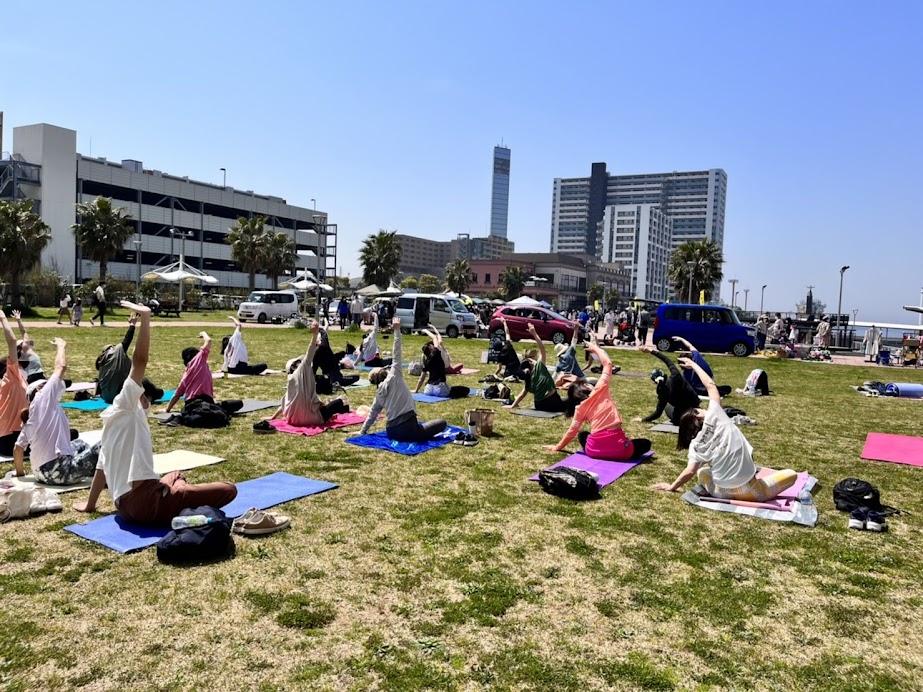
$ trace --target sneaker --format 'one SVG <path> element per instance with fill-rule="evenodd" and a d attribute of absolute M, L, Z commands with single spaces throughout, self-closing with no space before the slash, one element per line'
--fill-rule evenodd
<path fill-rule="evenodd" d="M 848 525 L 848 529 L 862 530 L 866 530 L 866 522 L 867 514 L 864 510 L 858 509 L 854 509 L 850 514 Z"/>
<path fill-rule="evenodd" d="M 869 511 L 867 517 L 865 524 L 866 529 L 873 532 L 883 532 L 887 530 L 887 525 L 885 517 L 881 512 Z"/>
<path fill-rule="evenodd" d="M 477 437 L 467 432 L 459 432 L 453 441 L 453 444 L 469 447 L 476 446 L 479 442 Z"/>
<path fill-rule="evenodd" d="M 35 488 L 32 493 L 29 513 L 34 516 L 49 512 L 59 512 L 63 510 L 63 505 L 58 497 L 56 493 L 52 492 L 45 488 Z"/>
<path fill-rule="evenodd" d="M 57 513 L 63 511 L 63 504 L 57 493 L 44 489 L 45 495 L 45 510 L 50 513 Z"/>
<path fill-rule="evenodd" d="M 290 517 L 270 512 L 259 510 L 255 508 L 251 508 L 232 522 L 232 532 L 244 535 L 267 535 L 283 529 L 290 525 Z"/>
<path fill-rule="evenodd" d="M 278 432 L 267 420 L 263 420 L 253 425 L 253 432 L 256 434 L 270 434 Z"/>

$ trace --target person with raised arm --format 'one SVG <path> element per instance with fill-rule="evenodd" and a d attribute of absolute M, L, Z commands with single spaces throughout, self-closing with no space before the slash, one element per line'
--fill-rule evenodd
<path fill-rule="evenodd" d="M 169 413 L 184 396 L 187 402 L 203 397 L 213 402 L 214 390 L 213 377 L 208 362 L 212 342 L 211 337 L 203 330 L 197 335 L 202 341 L 202 348 L 190 347 L 184 348 L 181 355 L 185 368 L 184 372 L 174 394 L 166 407 L 165 412 Z"/>
<path fill-rule="evenodd" d="M 444 364 L 446 374 L 460 374 L 463 368 L 463 364 L 459 363 L 454 365 L 451 363 L 451 359 L 445 346 L 442 336 L 434 325 L 428 324 L 426 329 L 422 330 L 423 334 L 431 339 L 432 343 L 439 352 Z"/>
<path fill-rule="evenodd" d="M 579 322 L 573 321 L 573 333 L 572 340 L 569 345 L 563 344 L 557 344 L 554 348 L 557 360 L 554 372 L 555 383 L 558 385 L 563 381 L 565 376 L 570 376 L 574 378 L 584 378 L 584 373 L 577 362 L 576 349 L 580 335 L 580 327 Z"/>
<path fill-rule="evenodd" d="M 34 349 L 35 344 L 21 318 L 21 314 L 19 310 L 13 310 L 11 314 L 16 321 L 21 334 L 21 338 L 17 343 L 18 353 L 17 357 L 21 367 L 23 369 L 28 385 L 39 380 L 46 380 L 42 363 L 40 358 Z"/>
<path fill-rule="evenodd" d="M 133 313 L 128 320 L 129 325 L 123 340 L 120 344 L 112 344 L 105 346 L 96 361 L 96 368 L 98 373 L 96 393 L 106 404 L 111 404 L 116 396 L 120 391 L 131 368 L 131 361 L 127 353 L 134 336 L 137 315 Z"/>
<path fill-rule="evenodd" d="M 546 359 L 546 352 L 544 344 L 532 324 L 528 323 L 527 329 L 537 345 L 537 349 L 531 349 L 527 351 L 521 365 L 525 385 L 523 389 L 513 402 L 503 407 L 513 409 L 518 408 L 528 393 L 532 393 L 534 397 L 534 409 L 551 412 L 565 412 L 565 404 L 556 390 L 554 381 L 545 363 Z"/>
<path fill-rule="evenodd" d="M 709 376 L 714 379 L 714 373 L 705 359 L 692 343 L 682 337 L 674 336 L 673 340 L 683 345 L 689 352 L 688 358 L 699 365 Z M 701 396 L 707 395 L 706 388 L 697 375 L 692 369 L 683 369 L 683 377 L 690 385 L 697 394 Z M 731 386 L 725 385 L 723 386 L 718 386 L 718 390 L 722 397 L 729 395 L 732 390 Z"/>
<path fill-rule="evenodd" d="M 685 412 L 680 422 L 677 449 L 688 450 L 688 465 L 672 483 L 659 483 L 652 486 L 655 490 L 676 492 L 696 475 L 700 485 L 693 488 L 693 492 L 700 495 L 708 494 L 715 498 L 762 502 L 771 500 L 793 485 L 797 479 L 797 473 L 790 469 L 781 470 L 763 478 L 757 478 L 758 467 L 754 464 L 752 447 L 738 427 L 730 419 L 721 404 L 721 396 L 712 378 L 696 362 L 682 357 L 679 362 L 683 369 L 694 369 L 708 391 L 709 405 L 707 411 L 696 407 Z"/>
<path fill-rule="evenodd" d="M 265 363 L 250 365 L 248 361 L 249 354 L 242 337 L 242 325 L 236 316 L 227 316 L 235 325 L 235 330 L 231 336 L 224 338 L 222 343 L 223 369 L 230 374 L 249 375 L 261 375 L 268 367 Z"/>
<path fill-rule="evenodd" d="M 500 375 L 504 378 L 521 378 L 523 375 L 520 359 L 515 350 L 506 318 L 501 316 L 500 320 L 503 326 L 505 338 L 504 342 L 498 354 L 497 367 L 495 374 Z"/>
<path fill-rule="evenodd" d="M 0 358 L 0 453 L 4 456 L 13 456 L 15 444 L 23 425 L 21 415 L 23 410 L 28 408 L 27 385 L 23 371 L 18 362 L 18 353 L 17 340 L 4 312 L 0 309 L 0 320 L 6 340 L 7 348 L 7 355 Z"/>
<path fill-rule="evenodd" d="M 181 472 L 171 472 L 161 479 L 154 469 L 152 438 L 147 418 L 151 404 L 164 393 L 145 378 L 150 349 L 150 308 L 122 300 L 121 307 L 138 312 L 140 325 L 130 373 L 114 402 L 102 413 L 103 429 L 99 458 L 87 501 L 73 504 L 78 512 L 94 512 L 101 492 L 107 485 L 119 515 L 126 521 L 143 524 L 166 524 L 183 509 L 206 505 L 220 507 L 232 501 L 238 493 L 233 483 L 222 482 L 194 485 L 188 483 Z"/>
<path fill-rule="evenodd" d="M 682 373 L 670 359 L 655 348 L 646 345 L 639 348 L 641 352 L 651 354 L 663 362 L 668 368 L 669 376 L 660 368 L 656 368 L 650 372 L 650 378 L 656 384 L 657 402 L 657 407 L 651 414 L 642 419 L 637 419 L 637 422 L 654 422 L 665 412 L 672 424 L 678 425 L 684 413 L 699 406 L 700 401 L 698 396 L 691 386 L 683 377 Z"/>

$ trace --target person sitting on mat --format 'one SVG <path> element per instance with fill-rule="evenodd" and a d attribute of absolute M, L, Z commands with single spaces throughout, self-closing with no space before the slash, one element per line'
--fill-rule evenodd
<path fill-rule="evenodd" d="M 688 411 L 682 416 L 676 449 L 683 450 L 688 449 L 688 465 L 673 483 L 657 483 L 652 488 L 656 490 L 675 492 L 696 475 L 701 486 L 693 487 L 693 491 L 700 495 L 708 494 L 715 498 L 762 502 L 771 500 L 793 485 L 797 478 L 797 473 L 789 469 L 778 471 L 764 478 L 757 478 L 758 469 L 753 460 L 752 448 L 740 429 L 729 418 L 721 404 L 721 395 L 712 379 L 696 362 L 682 357 L 679 361 L 683 369 L 694 369 L 708 391 L 709 403 L 707 411 L 697 408 Z"/>
<path fill-rule="evenodd" d="M 287 365 L 288 380 L 286 394 L 280 407 L 269 420 L 282 418 L 290 425 L 300 427 L 318 427 L 323 425 L 335 414 L 349 412 L 349 406 L 343 398 L 330 399 L 325 405 L 317 395 L 313 365 L 314 357 L 320 341 L 320 328 L 316 320 L 310 323 L 311 337 L 307 351 L 304 357 L 290 360 Z"/>
<path fill-rule="evenodd" d="M 21 338 L 17 343 L 18 354 L 17 356 L 20 366 L 23 370 L 25 374 L 27 385 L 39 380 L 46 380 L 42 363 L 40 358 L 34 349 L 35 344 L 22 321 L 20 311 L 14 309 L 11 314 L 16 321 L 21 334 Z"/>
<path fill-rule="evenodd" d="M 99 451 L 98 444 L 91 447 L 77 438 L 77 431 L 70 428 L 66 414 L 60 405 L 60 399 L 66 388 L 63 377 L 67 369 L 66 342 L 58 337 L 52 342 L 57 350 L 53 373 L 48 380 L 37 380 L 28 385 L 27 392 L 30 407 L 22 412 L 23 426 L 15 444 L 13 456 L 16 476 L 25 476 L 24 461 L 25 449 L 31 448 L 30 461 L 33 475 L 38 482 L 55 485 L 74 485 L 93 475 Z"/>
<path fill-rule="evenodd" d="M 625 461 L 639 457 L 651 450 L 651 441 L 643 438 L 629 439 L 623 430 L 621 417 L 609 391 L 609 385 L 613 372 L 613 366 L 607 353 L 596 343 L 595 334 L 591 334 L 591 342 L 587 347 L 599 356 L 603 369 L 601 376 L 594 386 L 582 378 L 570 385 L 564 413 L 566 417 L 574 419 L 558 445 L 545 445 L 545 450 L 561 453 L 576 436 L 586 454 L 591 458 L 612 461 Z M 590 422 L 590 432 L 579 430 L 584 422 Z"/>
<path fill-rule="evenodd" d="M 535 410 L 551 412 L 561 412 L 565 411 L 565 405 L 555 387 L 554 381 L 545 364 L 546 356 L 545 347 L 533 324 L 529 323 L 527 328 L 537 345 L 537 349 L 531 349 L 527 352 L 521 366 L 525 385 L 520 393 L 512 403 L 503 407 L 513 409 L 519 407 L 526 395 L 531 392 L 534 397 L 534 406 Z"/>
<path fill-rule="evenodd" d="M 635 419 L 639 422 L 655 422 L 665 411 L 672 424 L 678 425 L 684 413 L 699 406 L 700 401 L 698 396 L 687 381 L 683 377 L 681 372 L 670 359 L 653 347 L 643 345 L 639 350 L 644 353 L 649 353 L 662 361 L 667 367 L 669 371 L 669 377 L 660 369 L 654 369 L 649 376 L 656 386 L 657 398 L 657 406 L 654 412 L 642 419 Z"/>
<path fill-rule="evenodd" d="M 209 404 L 215 404 L 231 416 L 243 407 L 243 400 L 226 400 L 219 402 L 215 402 L 214 395 L 213 376 L 208 363 L 211 345 L 211 337 L 204 331 L 197 335 L 204 341 L 201 349 L 190 347 L 183 349 L 181 356 L 186 368 L 178 386 L 164 412 L 169 413 L 181 398 L 185 396 L 184 413 L 189 414 L 197 406 L 189 406 L 195 402 L 203 401 Z M 191 422 L 181 415 L 180 420 L 182 425 Z"/>
<path fill-rule="evenodd" d="M 571 343 L 569 345 L 565 344 L 557 344 L 554 348 L 557 358 L 557 362 L 553 373 L 557 384 L 564 375 L 570 375 L 580 379 L 585 376 L 578 363 L 576 355 L 576 348 L 580 334 L 580 329 L 579 322 L 574 321 L 573 326 L 574 330 Z"/>
<path fill-rule="evenodd" d="M 149 358 L 150 344 L 150 308 L 122 300 L 121 307 L 138 312 L 140 325 L 129 376 L 113 402 L 102 414 L 103 428 L 99 458 L 87 501 L 73 504 L 74 510 L 80 512 L 94 512 L 101 492 L 107 485 L 118 513 L 125 521 L 142 524 L 166 524 L 183 509 L 206 505 L 220 507 L 232 501 L 237 495 L 237 487 L 232 483 L 220 482 L 197 485 L 189 484 L 181 472 L 171 472 L 161 479 L 154 469 L 154 463 L 151 433 L 147 418 L 151 404 L 163 393 L 144 377 Z"/>
<path fill-rule="evenodd" d="M 684 345 L 689 352 L 688 358 L 697 363 L 708 375 L 714 379 L 714 375 L 712 370 L 706 360 L 694 346 L 687 340 L 681 337 L 672 337 L 673 340 Z M 692 369 L 685 369 L 683 372 L 683 377 L 691 386 L 698 396 L 706 396 L 707 392 L 703 384 L 697 374 Z M 729 395 L 732 390 L 731 386 L 723 385 L 725 386 L 718 386 L 718 390 L 722 397 Z"/>
<path fill-rule="evenodd" d="M 418 422 L 415 403 L 410 390 L 403 377 L 402 370 L 402 339 L 400 318 L 395 318 L 391 324 L 394 335 L 394 356 L 392 365 L 388 368 L 376 368 L 371 371 L 369 379 L 378 389 L 368 416 L 360 431 L 360 435 L 366 434 L 374 424 L 382 408 L 387 410 L 386 434 L 390 439 L 400 442 L 426 442 L 445 430 L 447 424 L 445 420 L 440 419 L 423 423 Z"/>
<path fill-rule="evenodd" d="M 375 368 L 391 366 L 392 361 L 380 358 L 379 348 L 377 340 L 377 332 L 379 328 L 378 315 L 373 309 L 372 314 L 372 329 L 366 333 L 362 340 L 360 347 L 356 352 L 356 364 L 360 362 L 365 366 Z"/>
<path fill-rule="evenodd" d="M 0 320 L 7 342 L 7 355 L 0 359 L 0 455 L 9 457 L 13 456 L 15 443 L 23 426 L 21 414 L 23 410 L 28 408 L 27 387 L 24 373 L 18 362 L 17 340 L 4 312 L 0 309 Z"/>
<path fill-rule="evenodd" d="M 331 349 L 325 319 L 325 328 L 320 329 L 317 348 L 314 355 L 312 363 L 315 375 L 318 369 L 329 379 L 331 383 L 345 387 L 352 385 L 360 379 L 359 375 L 343 375 L 340 368 L 340 361 L 346 352 L 340 352 L 339 358 Z"/>
<path fill-rule="evenodd" d="M 514 348 L 506 318 L 501 317 L 501 321 L 504 330 L 505 338 L 504 342 L 499 352 L 497 362 L 497 368 L 494 375 L 500 376 L 505 379 L 508 378 L 523 379 L 522 363 Z"/>
<path fill-rule="evenodd" d="M 120 344 L 105 346 L 96 361 L 96 369 L 98 373 L 96 393 L 106 404 L 111 404 L 127 378 L 131 367 L 131 360 L 128 355 L 128 350 L 133 339 L 137 315 L 132 314 L 128 321 L 129 325 L 123 340 Z"/>
<path fill-rule="evenodd" d="M 465 398 L 470 394 L 470 388 L 462 386 L 449 386 L 446 380 L 446 369 L 445 360 L 435 341 L 425 343 L 422 348 L 423 356 L 422 371 L 415 391 L 419 393 L 425 382 L 424 395 L 446 398 Z M 432 333 L 424 332 L 432 337 Z M 435 336 L 438 338 L 438 331 Z"/>
<path fill-rule="evenodd" d="M 446 374 L 460 374 L 464 365 L 460 363 L 452 365 L 450 356 L 444 344 L 444 340 L 436 327 L 431 324 L 427 324 L 428 329 L 421 330 L 423 334 L 431 339 L 434 346 L 438 349 L 444 364 Z"/>
<path fill-rule="evenodd" d="M 248 352 L 241 333 L 242 326 L 236 316 L 227 316 L 234 323 L 236 327 L 232 335 L 223 339 L 222 350 L 224 368 L 229 374 L 250 375 L 261 375 L 268 367 L 265 363 L 250 365 L 248 361 Z"/>

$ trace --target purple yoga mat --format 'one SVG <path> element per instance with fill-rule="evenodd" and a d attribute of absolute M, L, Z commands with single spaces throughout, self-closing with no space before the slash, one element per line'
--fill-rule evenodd
<path fill-rule="evenodd" d="M 604 487 L 613 482 L 626 473 L 639 463 L 653 457 L 654 453 L 650 451 L 642 456 L 628 462 L 618 462 L 593 459 L 582 453 L 576 453 L 554 464 L 548 468 L 555 468 L 561 466 L 567 466 L 595 473 L 599 476 L 599 486 Z M 538 473 L 529 478 L 530 481 L 538 481 Z"/>

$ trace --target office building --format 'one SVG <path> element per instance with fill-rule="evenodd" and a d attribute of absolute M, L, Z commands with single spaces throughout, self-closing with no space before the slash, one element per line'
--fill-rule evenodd
<path fill-rule="evenodd" d="M 495 146 L 493 152 L 493 168 L 491 206 L 489 236 L 507 238 L 507 233 L 511 153 L 511 149 L 501 146 Z"/>
<path fill-rule="evenodd" d="M 481 238 L 472 238 L 467 234 L 460 234 L 454 239 L 447 241 L 441 241 L 402 234 L 396 234 L 402 249 L 402 259 L 398 269 L 402 276 L 419 276 L 425 273 L 444 278 L 446 264 L 458 259 L 476 260 L 487 259 L 499 259 L 515 251 L 515 244 L 503 238 L 490 236 Z"/>
<path fill-rule="evenodd" d="M 670 285 L 668 271 L 671 249 L 673 222 L 672 218 L 664 214 L 653 204 L 622 204 L 607 206 L 598 230 L 600 249 L 599 255 L 603 263 L 620 263 L 631 272 L 631 296 L 647 300 L 664 301 L 670 294 Z"/>
<path fill-rule="evenodd" d="M 34 199 L 37 212 L 50 227 L 52 239 L 42 256 L 44 265 L 56 267 L 59 274 L 77 284 L 98 276 L 98 264 L 80 258 L 71 228 L 76 221 L 75 203 L 91 201 L 98 196 L 109 197 L 130 215 L 135 234 L 109 263 L 110 276 L 134 280 L 151 270 L 174 262 L 184 253 L 186 263 L 218 279 L 218 287 L 245 288 L 249 285 L 248 274 L 240 271 L 231 258 L 231 247 L 225 239 L 239 217 L 266 216 L 268 230 L 292 236 L 299 253 L 297 270 L 309 270 L 322 278 L 336 275 L 336 227 L 323 212 L 288 204 L 284 199 L 182 177 L 147 168 L 139 161 L 127 159 L 117 162 L 78 154 L 76 146 L 76 131 L 46 124 L 13 128 L 13 156 L 0 162 L 0 199 Z M 257 274 L 257 288 L 275 287 L 273 281 Z"/>

